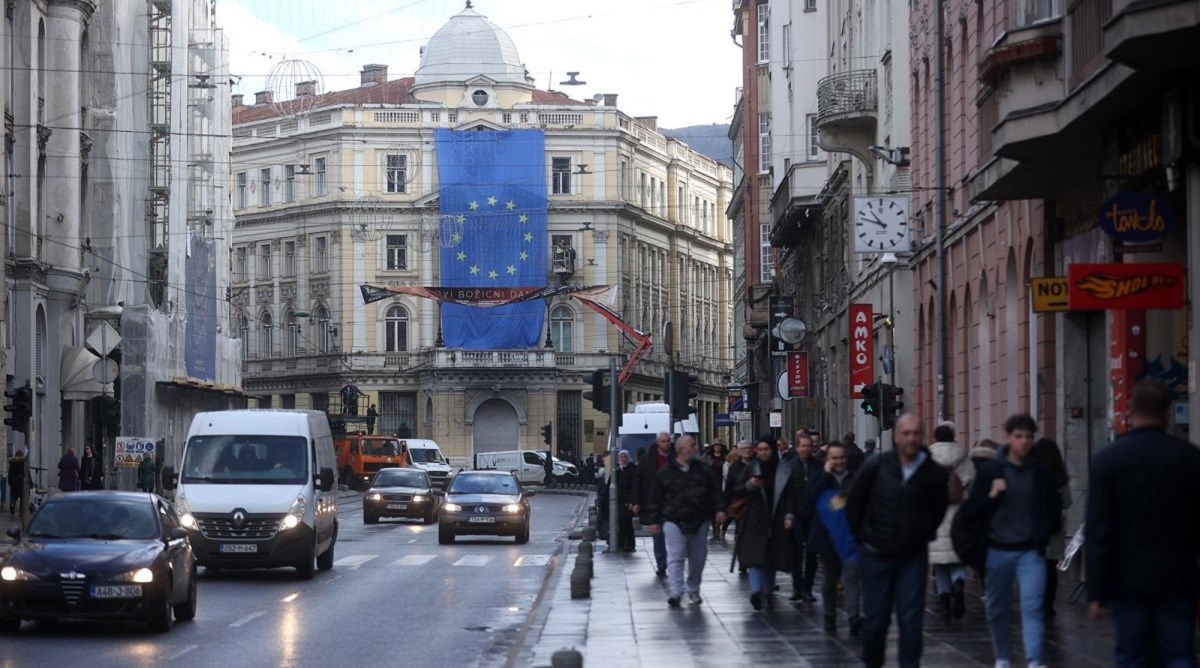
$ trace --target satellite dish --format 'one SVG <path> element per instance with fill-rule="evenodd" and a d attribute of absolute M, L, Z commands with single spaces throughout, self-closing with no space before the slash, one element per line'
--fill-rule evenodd
<path fill-rule="evenodd" d="M 800 343 L 803 339 L 807 331 L 807 326 L 801 319 L 790 317 L 784 320 L 772 330 L 772 336 L 781 340 L 790 345 L 794 345 Z"/>
<path fill-rule="evenodd" d="M 592 98 L 593 101 L 598 104 L 604 101 L 604 94 L 600 93 L 596 93 Z"/>

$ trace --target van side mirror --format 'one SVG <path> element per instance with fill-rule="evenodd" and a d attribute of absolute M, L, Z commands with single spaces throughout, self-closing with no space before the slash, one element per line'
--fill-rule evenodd
<path fill-rule="evenodd" d="M 319 473 L 315 481 L 320 492 L 327 492 L 333 489 L 335 479 L 333 469 L 331 468 L 325 467 L 320 469 Z"/>
<path fill-rule="evenodd" d="M 163 466 L 161 474 L 161 482 L 162 486 L 165 491 L 172 491 L 176 489 L 178 476 L 173 467 L 167 466 Z"/>

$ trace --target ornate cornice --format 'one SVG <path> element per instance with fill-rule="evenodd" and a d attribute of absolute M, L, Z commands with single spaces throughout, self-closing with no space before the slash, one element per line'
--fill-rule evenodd
<path fill-rule="evenodd" d="M 96 3 L 92 0 L 46 0 L 48 6 L 53 7 L 65 7 L 70 9 L 74 9 L 80 12 L 85 20 L 90 19 L 96 9 Z"/>

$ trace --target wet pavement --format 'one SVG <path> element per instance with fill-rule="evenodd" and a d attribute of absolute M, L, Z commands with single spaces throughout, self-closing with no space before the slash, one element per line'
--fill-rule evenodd
<path fill-rule="evenodd" d="M 597 543 L 590 599 L 571 600 L 569 573 L 574 564 L 574 550 L 557 570 L 543 601 L 544 612 L 527 632 L 520 652 L 511 656 L 510 666 L 550 666 L 554 651 L 574 647 L 584 655 L 584 666 L 675 667 L 811 666 L 826 668 L 860 666 L 861 640 L 849 635 L 846 616 L 839 608 L 837 633 L 829 636 L 823 629 L 823 607 L 820 603 L 790 603 L 791 578 L 781 573 L 774 611 L 754 612 L 748 601 L 749 592 L 746 577 L 730 571 L 730 545 L 711 542 L 701 592 L 703 604 L 672 609 L 667 606 L 665 583 L 654 574 L 651 538 L 641 537 L 635 554 L 613 555 L 601 552 L 603 543 Z M 936 613 L 936 600 L 930 580 L 926 609 L 923 666 L 931 668 L 990 666 L 994 663 L 978 580 L 969 582 L 965 619 L 944 623 Z M 1044 663 L 1055 668 L 1112 666 L 1112 631 L 1107 622 L 1087 619 L 1085 600 L 1069 601 L 1077 582 L 1064 576 L 1060 581 L 1057 618 L 1047 623 Z M 1023 665 L 1018 623 L 1013 626 L 1014 666 Z M 888 665 L 895 665 L 895 623 L 888 641 Z M 820 571 L 815 591 L 820 592 Z"/>

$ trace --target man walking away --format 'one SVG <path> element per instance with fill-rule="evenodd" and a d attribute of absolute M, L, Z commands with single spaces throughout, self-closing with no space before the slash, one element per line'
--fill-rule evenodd
<path fill-rule="evenodd" d="M 721 495 L 712 469 L 696 459 L 696 440 L 688 434 L 678 437 L 675 447 L 675 458 L 656 474 L 651 489 L 646 511 L 652 535 L 664 535 L 667 549 L 669 605 L 678 608 L 685 592 L 684 562 L 687 562 L 686 592 L 691 603 L 698 604 L 702 601 L 699 591 L 703 569 L 706 561 L 708 531 L 714 518 L 719 524 L 724 518 Z"/>
<path fill-rule="evenodd" d="M 949 477 L 948 488 L 949 505 L 937 532 L 937 538 L 930 546 L 930 561 L 933 566 L 936 592 L 939 600 L 939 611 L 944 621 L 963 618 L 965 611 L 965 590 L 966 568 L 954 550 L 951 535 L 953 519 L 965 498 L 965 491 L 970 485 L 974 477 L 974 467 L 969 459 L 966 447 L 956 442 L 955 424 L 943 421 L 935 429 L 935 443 L 929 448 L 934 461 L 945 469 Z"/>
<path fill-rule="evenodd" d="M 891 612 L 895 609 L 899 633 L 899 663 L 902 668 L 914 668 L 919 665 L 922 649 L 922 630 L 929 542 L 934 539 L 948 503 L 947 492 L 948 476 L 922 445 L 919 419 L 910 413 L 898 419 L 893 431 L 893 449 L 874 458 L 856 476 L 847 499 L 847 516 L 859 547 L 865 618 L 863 624 L 864 643 L 863 658 L 868 668 L 878 668 L 884 665 L 886 640 Z"/>
<path fill-rule="evenodd" d="M 806 435 L 801 435 L 798 429 L 795 448 L 797 455 L 792 475 L 797 478 L 793 487 L 796 497 L 793 504 L 796 509 L 796 528 L 793 533 L 796 545 L 793 573 L 793 593 L 789 600 L 793 602 L 802 601 L 810 604 L 815 601 L 812 590 L 818 563 L 818 554 L 811 548 L 810 535 L 814 520 L 813 508 L 809 503 L 808 490 L 823 474 L 821 466 L 813 456 L 813 441 Z"/>
<path fill-rule="evenodd" d="M 857 559 L 843 560 L 819 511 L 822 500 L 832 508 L 841 505 L 853 480 L 848 466 L 847 448 L 843 445 L 834 443 L 827 449 L 825 469 L 810 485 L 806 504 L 813 519 L 808 541 L 809 549 L 819 555 L 824 572 L 822 595 L 824 607 L 824 627 L 827 633 L 836 633 L 836 609 L 837 583 L 840 578 L 843 582 L 844 606 L 848 616 L 851 635 L 858 635 L 862 624 L 859 589 L 860 579 Z"/>
<path fill-rule="evenodd" d="M 1087 584 L 1092 616 L 1098 618 L 1109 605 L 1116 634 L 1116 664 L 1121 667 L 1148 666 L 1155 656 L 1164 667 L 1196 667 L 1195 644 L 1197 585 L 1197 559 L 1200 553 L 1200 453 L 1193 444 L 1169 435 L 1165 430 L 1173 401 L 1170 390 L 1158 380 L 1143 380 L 1134 387 L 1130 399 L 1130 430 L 1092 458 L 1086 522 L 1087 540 L 1086 554 Z"/>
<path fill-rule="evenodd" d="M 7 477 L 9 488 L 9 504 L 10 516 L 24 517 L 25 512 L 21 505 L 27 487 L 28 473 L 25 450 L 18 450 L 8 461 Z"/>
<path fill-rule="evenodd" d="M 997 668 L 1008 668 L 1011 664 L 1011 609 L 1014 578 L 1019 586 L 1022 636 L 1026 659 L 1030 668 L 1041 667 L 1044 630 L 1042 607 L 1045 582 L 1044 551 L 1050 537 L 1059 527 L 1061 519 L 1061 504 L 1056 486 L 1049 473 L 1035 466 L 1029 459 L 1037 424 L 1027 413 L 1011 416 L 1004 424 L 1008 442 L 998 450 L 997 458 L 981 466 L 968 496 L 969 509 L 961 510 L 972 517 L 983 507 L 991 517 L 987 538 L 985 603 Z"/>
<path fill-rule="evenodd" d="M 651 489 L 658 472 L 676 457 L 671 442 L 671 436 L 666 432 L 661 432 L 656 436 L 655 447 L 638 461 L 636 477 L 633 493 L 633 512 L 639 515 L 644 526 L 648 526 L 652 523 L 641 515 L 642 506 L 649 502 Z M 653 534 L 653 545 L 656 568 L 656 572 L 659 577 L 665 577 L 667 572 L 667 553 L 664 534 Z"/>
<path fill-rule="evenodd" d="M 856 435 L 852 432 L 848 432 L 843 439 L 847 461 L 848 470 L 853 473 L 858 471 L 862 466 L 865 455 L 862 449 L 856 443 Z"/>

